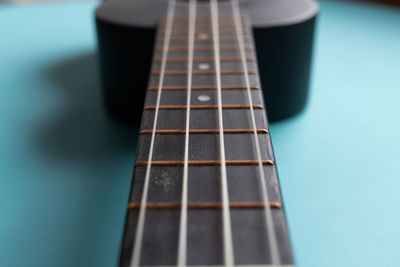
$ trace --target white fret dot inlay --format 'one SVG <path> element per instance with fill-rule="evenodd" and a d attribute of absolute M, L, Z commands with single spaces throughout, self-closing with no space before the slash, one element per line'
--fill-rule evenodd
<path fill-rule="evenodd" d="M 198 66 L 199 69 L 202 70 L 206 70 L 210 69 L 210 64 L 204 63 L 200 63 Z"/>
<path fill-rule="evenodd" d="M 206 40 L 209 39 L 209 34 L 205 33 L 199 33 L 198 36 L 198 38 L 202 40 Z"/>
<path fill-rule="evenodd" d="M 210 96 L 206 95 L 200 95 L 197 97 L 199 101 L 205 102 L 210 100 L 212 98 Z"/>

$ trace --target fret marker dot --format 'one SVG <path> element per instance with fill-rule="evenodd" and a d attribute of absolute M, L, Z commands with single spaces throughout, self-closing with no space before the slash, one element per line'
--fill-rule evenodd
<path fill-rule="evenodd" d="M 209 37 L 210 36 L 206 33 L 199 33 L 198 36 L 199 39 L 203 40 L 207 40 Z"/>
<path fill-rule="evenodd" d="M 199 95 L 198 98 L 199 101 L 205 102 L 210 100 L 212 98 L 210 96 L 206 95 Z"/>
<path fill-rule="evenodd" d="M 201 70 L 206 70 L 210 69 L 210 65 L 206 63 L 202 63 L 198 65 L 198 68 Z"/>

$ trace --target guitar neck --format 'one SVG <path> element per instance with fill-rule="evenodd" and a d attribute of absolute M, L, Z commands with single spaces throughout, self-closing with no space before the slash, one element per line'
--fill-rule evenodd
<path fill-rule="evenodd" d="M 160 22 L 156 38 L 152 68 L 143 113 L 132 187 L 128 206 L 120 266 L 137 266 L 234 265 L 287 266 L 293 264 L 278 178 L 259 79 L 252 30 L 245 17 L 240 15 L 234 5 L 213 4 L 175 5 L 170 3 L 167 17 Z"/>

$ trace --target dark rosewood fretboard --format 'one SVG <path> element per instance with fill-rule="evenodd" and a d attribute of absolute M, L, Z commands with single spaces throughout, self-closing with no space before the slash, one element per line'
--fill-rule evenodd
<path fill-rule="evenodd" d="M 221 98 L 222 102 L 223 134 L 227 184 L 229 201 L 228 208 L 231 226 L 234 265 L 289 266 L 293 264 L 276 168 L 258 75 L 251 29 L 244 17 L 240 18 L 243 29 L 243 45 L 247 72 L 243 67 L 238 33 L 235 27 L 232 7 L 219 4 L 219 10 L 224 13 L 219 18 Z M 144 108 L 132 188 L 127 214 L 120 266 L 131 266 L 140 209 L 146 208 L 139 261 L 141 266 L 177 266 L 179 243 L 186 126 L 188 63 L 190 31 L 187 6 L 176 5 L 171 32 L 171 37 L 167 38 L 166 20 L 161 21 L 157 37 L 152 70 Z M 199 266 L 224 265 L 224 249 L 223 202 L 221 194 L 221 168 L 220 133 L 218 121 L 218 95 L 216 77 L 215 51 L 211 15 L 209 5 L 197 4 L 194 42 L 191 97 L 190 102 L 190 124 L 188 150 L 187 202 L 187 233 L 186 264 Z M 261 154 L 261 166 L 256 151 L 256 147 L 245 75 L 248 75 L 257 136 Z M 147 168 L 151 168 L 145 208 L 141 203 Z M 158 107 L 158 115 L 151 162 L 148 162 L 150 144 L 152 138 L 155 113 Z M 165 40 L 170 40 L 164 71 L 162 67 Z M 268 204 L 263 199 L 260 179 L 265 179 Z M 276 242 L 278 259 L 273 257 L 271 242 Z M 158 87 L 161 74 L 164 78 L 162 89 Z M 157 108 L 157 95 L 161 89 L 160 103 Z M 263 168 L 265 177 L 261 177 L 259 168 Z M 266 214 L 271 216 L 269 225 Z M 270 238 L 272 232 L 275 239 Z"/>

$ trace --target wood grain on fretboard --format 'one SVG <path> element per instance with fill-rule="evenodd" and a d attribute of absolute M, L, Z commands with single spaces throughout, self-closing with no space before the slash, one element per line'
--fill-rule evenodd
<path fill-rule="evenodd" d="M 213 46 L 209 27 L 203 26 L 196 30 L 193 75 L 193 89 L 200 88 L 192 91 L 191 105 L 199 107 L 191 109 L 190 124 L 189 155 L 188 187 L 187 265 L 223 265 L 223 251 L 221 201 L 220 158 L 217 108 L 209 106 L 217 105 Z M 263 209 L 266 208 L 260 193 L 260 184 L 248 98 L 243 76 L 243 70 L 234 29 L 230 22 L 231 28 L 224 26 L 221 40 L 222 104 L 227 106 L 223 109 L 223 119 L 226 160 L 237 164 L 227 164 L 227 175 L 229 194 L 235 264 L 242 265 L 260 264 L 265 266 L 271 263 L 266 226 Z M 150 179 L 140 264 L 144 266 L 176 265 L 178 245 L 181 195 L 185 138 L 186 108 L 160 108 L 154 145 L 153 162 Z M 249 73 L 258 135 L 267 183 L 269 198 L 278 244 L 281 263 L 288 265 L 293 264 L 277 174 L 264 106 L 262 92 L 259 87 L 253 42 L 250 29 L 246 26 L 245 35 L 246 53 Z M 131 258 L 138 214 L 146 169 L 154 117 L 162 55 L 161 51 L 164 31 L 161 25 L 156 44 L 154 59 L 143 115 L 132 188 L 126 222 L 121 261 L 121 266 L 128 266 Z M 186 106 L 187 88 L 187 44 L 182 40 L 187 40 L 185 25 L 185 17 L 180 17 L 174 25 L 168 56 L 161 100 L 160 106 Z M 204 16 L 196 20 L 204 25 L 209 25 L 210 17 Z M 213 164 L 200 164 L 206 161 Z M 243 108 L 232 108 L 239 105 Z M 225 20 L 231 19 L 228 15 Z"/>

